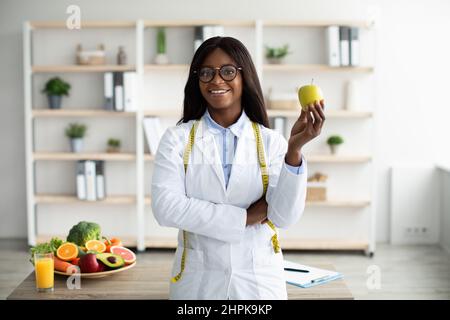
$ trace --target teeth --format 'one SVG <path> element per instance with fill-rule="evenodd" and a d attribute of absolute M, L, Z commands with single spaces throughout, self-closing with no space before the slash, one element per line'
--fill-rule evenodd
<path fill-rule="evenodd" d="M 229 90 L 211 90 L 209 91 L 213 94 L 223 94 L 227 92 Z"/>

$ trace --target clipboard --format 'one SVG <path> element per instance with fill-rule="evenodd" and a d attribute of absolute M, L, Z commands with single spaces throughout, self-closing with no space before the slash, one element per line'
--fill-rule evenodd
<path fill-rule="evenodd" d="M 344 276 L 340 273 L 335 271 L 326 270 L 299 264 L 290 261 L 284 260 L 283 264 L 284 268 L 285 281 L 289 284 L 303 288 L 307 288 L 342 278 Z"/>

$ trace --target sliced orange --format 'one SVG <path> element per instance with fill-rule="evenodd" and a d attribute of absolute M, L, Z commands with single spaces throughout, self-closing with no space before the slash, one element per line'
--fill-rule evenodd
<path fill-rule="evenodd" d="M 95 251 L 99 253 L 102 253 L 106 251 L 106 246 L 102 241 L 96 240 L 90 240 L 85 243 L 86 250 L 89 251 Z"/>
<path fill-rule="evenodd" d="M 70 261 L 78 257 L 78 247 L 75 243 L 67 242 L 63 244 L 58 248 L 56 253 L 58 258 L 64 261 Z"/>

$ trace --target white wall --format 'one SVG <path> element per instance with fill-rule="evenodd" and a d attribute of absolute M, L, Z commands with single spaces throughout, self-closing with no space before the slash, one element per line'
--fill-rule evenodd
<path fill-rule="evenodd" d="M 132 19 L 291 19 L 367 19 L 373 12 L 378 12 L 376 71 L 377 82 L 375 108 L 377 125 L 376 144 L 378 186 L 377 211 L 377 241 L 387 241 L 389 237 L 389 190 L 388 170 L 391 165 L 405 162 L 430 165 L 441 159 L 450 159 L 449 149 L 445 147 L 445 138 L 450 136 L 450 126 L 444 127 L 446 118 L 450 115 L 448 101 L 444 95 L 448 88 L 450 71 L 448 38 L 450 9 L 450 1 L 440 0 L 392 1 L 347 0 L 343 1 L 324 0 L 314 1 L 299 0 L 295 1 L 241 1 L 231 0 L 223 2 L 199 1 L 104 1 L 53 1 L 47 0 L 35 1 L 1 0 L 0 5 L 0 91 L 1 103 L 0 132 L 2 159 L 0 163 L 0 222 L 0 237 L 26 237 L 24 136 L 22 70 L 22 22 L 26 20 L 65 20 L 65 8 L 71 4 L 80 5 L 83 19 L 89 20 Z"/>

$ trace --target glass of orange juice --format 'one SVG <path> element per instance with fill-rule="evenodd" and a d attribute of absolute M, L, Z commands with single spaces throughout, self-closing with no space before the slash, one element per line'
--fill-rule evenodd
<path fill-rule="evenodd" d="M 54 287 L 54 262 L 52 253 L 36 253 L 34 257 L 35 266 L 36 284 L 36 288 L 38 292 L 49 292 L 53 291 Z"/>

